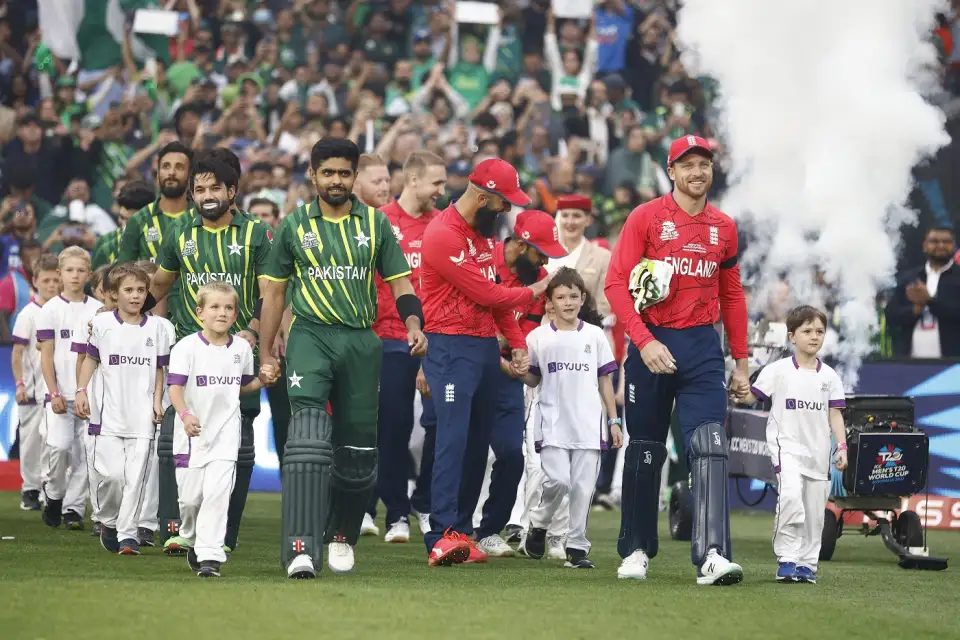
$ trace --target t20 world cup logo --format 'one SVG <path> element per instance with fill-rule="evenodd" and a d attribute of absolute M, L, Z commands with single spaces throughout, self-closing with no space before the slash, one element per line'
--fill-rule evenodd
<path fill-rule="evenodd" d="M 886 468 L 897 467 L 903 464 L 903 456 L 902 449 L 891 444 L 881 446 L 878 452 L 876 463 L 878 466 L 882 466 Z"/>

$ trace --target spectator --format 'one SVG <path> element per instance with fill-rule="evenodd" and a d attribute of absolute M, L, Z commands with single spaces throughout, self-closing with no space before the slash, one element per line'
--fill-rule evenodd
<path fill-rule="evenodd" d="M 956 247 L 955 234 L 951 228 L 936 227 L 928 230 L 923 240 L 923 251 L 927 259 L 925 265 L 907 270 L 898 276 L 896 289 L 885 310 L 888 327 L 893 335 L 893 352 L 895 356 L 921 358 L 960 357 L 960 273 L 953 258 Z"/>
<path fill-rule="evenodd" d="M 54 208 L 51 215 L 51 221 L 60 221 L 59 232 L 53 233 L 58 238 L 53 242 L 62 241 L 66 247 L 79 244 L 91 250 L 97 237 L 115 230 L 118 226 L 110 214 L 97 204 L 91 201 L 91 194 L 89 186 L 83 178 L 74 178 L 67 187 L 61 204 Z M 46 240 L 49 244 L 52 237 Z M 75 237 L 82 237 L 82 241 Z"/>
<path fill-rule="evenodd" d="M 3 156 L 7 166 L 22 168 L 31 171 L 35 178 L 34 187 L 36 195 L 43 200 L 49 202 L 59 201 L 59 197 L 70 178 L 74 175 L 73 146 L 70 138 L 54 134 L 50 136 L 44 136 L 44 123 L 35 111 L 28 111 L 18 119 L 16 137 L 3 148 Z"/>
<path fill-rule="evenodd" d="M 22 258 L 20 250 L 24 242 L 37 242 L 37 227 L 35 209 L 29 201 L 20 201 L 7 197 L 0 206 L 0 221 L 2 225 L 0 232 L 0 242 L 3 252 L 0 262 L 0 278 L 5 277 L 9 271 L 21 268 L 22 264 Z"/>
<path fill-rule="evenodd" d="M 620 186 L 626 184 L 634 188 L 644 201 L 652 199 L 659 195 L 656 162 L 647 149 L 647 134 L 643 127 L 638 125 L 633 127 L 628 131 L 625 145 L 614 151 L 611 155 L 606 176 L 606 191 L 611 194 Z"/>
<path fill-rule="evenodd" d="M 598 6 L 596 14 L 596 29 L 598 44 L 598 57 L 597 72 L 602 75 L 621 72 L 625 67 L 628 44 L 635 17 L 635 9 L 624 0 L 603 0 Z"/>
<path fill-rule="evenodd" d="M 280 222 L 280 210 L 277 204 L 272 200 L 265 198 L 254 198 L 249 202 L 248 209 L 250 213 L 268 225 L 273 229 L 277 228 Z"/>
<path fill-rule="evenodd" d="M 21 258 L 21 266 L 10 270 L 0 281 L 0 341 L 8 345 L 11 341 L 11 330 L 19 313 L 29 302 L 33 294 L 32 279 L 32 269 L 35 262 L 43 252 L 41 245 L 33 239 L 25 239 L 20 242 L 18 254 Z"/>

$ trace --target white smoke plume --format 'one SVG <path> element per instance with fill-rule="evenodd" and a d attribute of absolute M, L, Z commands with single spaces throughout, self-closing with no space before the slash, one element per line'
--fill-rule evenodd
<path fill-rule="evenodd" d="M 870 338 L 877 324 L 876 291 L 893 283 L 900 225 L 916 217 L 904 206 L 912 188 L 911 168 L 949 142 L 943 113 L 922 98 L 934 87 L 936 52 L 929 40 L 939 0 L 686 0 L 679 13 L 677 33 L 689 72 L 716 78 L 720 86 L 718 129 L 729 152 L 731 186 L 722 204 L 726 212 L 757 230 L 742 260 L 747 270 L 759 266 L 758 299 L 785 273 L 796 303 L 823 303 L 825 292 L 815 283 L 814 272 L 822 270 L 839 303 L 841 323 L 840 371 L 848 388 L 853 388 L 862 357 L 870 351 Z"/>

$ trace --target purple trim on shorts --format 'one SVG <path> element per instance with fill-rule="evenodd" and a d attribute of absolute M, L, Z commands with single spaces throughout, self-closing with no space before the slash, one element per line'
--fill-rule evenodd
<path fill-rule="evenodd" d="M 88 427 L 88 435 L 97 436 L 101 435 L 101 425 L 99 424 L 90 423 Z"/>
<path fill-rule="evenodd" d="M 167 378 L 167 382 L 168 386 L 186 386 L 188 380 L 188 376 L 182 374 L 168 373 Z"/>
<path fill-rule="evenodd" d="M 841 408 L 845 408 L 845 399 L 841 399 L 837 400 L 830 400 L 828 403 L 828 407 L 832 409 L 837 408 L 837 409 Z"/>
<path fill-rule="evenodd" d="M 189 468 L 189 464 L 190 454 L 189 453 L 185 454 L 173 454 L 175 468 Z"/>
<path fill-rule="evenodd" d="M 86 354 L 100 361 L 100 356 L 99 351 L 97 347 L 91 344 L 88 344 L 86 350 Z"/>
<path fill-rule="evenodd" d="M 38 342 L 53 340 L 55 339 L 55 331 L 48 329 L 41 330 L 37 330 L 37 338 Z"/>
<path fill-rule="evenodd" d="M 529 373 L 530 373 L 539 377 L 542 377 L 541 371 L 539 367 L 531 365 L 529 368 Z"/>
<path fill-rule="evenodd" d="M 15 344 L 28 345 L 29 343 L 29 339 L 20 337 L 13 334 L 12 338 L 12 342 Z"/>
<path fill-rule="evenodd" d="M 158 356 L 157 365 L 157 369 L 162 368 L 169 365 L 170 356 L 167 354 Z"/>
<path fill-rule="evenodd" d="M 755 386 L 751 386 L 750 390 L 753 395 L 763 402 L 767 401 L 770 398 Z"/>
<path fill-rule="evenodd" d="M 618 369 L 618 365 L 615 360 L 601 366 L 598 370 L 598 377 L 611 374 Z"/>
<path fill-rule="evenodd" d="M 241 375 L 240 383 L 241 387 L 245 386 L 257 378 L 257 376 L 243 374 L 245 375 Z"/>

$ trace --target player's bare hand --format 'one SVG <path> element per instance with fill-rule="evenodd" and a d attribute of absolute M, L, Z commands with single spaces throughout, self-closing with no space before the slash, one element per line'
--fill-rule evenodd
<path fill-rule="evenodd" d="M 750 395 L 750 384 L 748 372 L 738 366 L 733 372 L 729 382 L 729 390 L 734 397 L 741 401 L 745 400 Z"/>
<path fill-rule="evenodd" d="M 187 435 L 191 437 L 199 436 L 201 432 L 201 427 L 197 418 L 191 414 L 189 414 L 183 417 L 184 430 Z"/>
<path fill-rule="evenodd" d="M 848 465 L 848 455 L 846 450 L 838 451 L 837 455 L 834 461 L 834 465 L 838 471 L 842 471 L 846 469 Z"/>
<path fill-rule="evenodd" d="M 427 398 L 431 397 L 431 392 L 430 387 L 421 368 L 418 372 L 416 378 L 416 387 L 418 391 L 422 396 Z"/>
<path fill-rule="evenodd" d="M 246 341 L 250 345 L 251 349 L 256 349 L 257 343 L 257 338 L 250 331 L 244 330 L 236 334 L 237 337 Z"/>
<path fill-rule="evenodd" d="M 408 344 L 410 348 L 410 354 L 415 357 L 422 357 L 427 354 L 428 340 L 423 331 L 418 329 L 416 330 L 408 330 L 407 336 Z"/>
<path fill-rule="evenodd" d="M 552 278 L 552 273 L 544 278 L 527 287 L 533 291 L 535 297 L 540 298 L 546 290 L 549 283 Z"/>
<path fill-rule="evenodd" d="M 55 414 L 62 415 L 67 413 L 67 407 L 66 402 L 62 396 L 58 396 L 51 399 L 51 408 Z"/>
<path fill-rule="evenodd" d="M 28 396 L 24 387 L 22 386 L 17 388 L 15 396 L 16 402 L 19 405 L 25 405 L 29 400 Z"/>
<path fill-rule="evenodd" d="M 621 426 L 615 423 L 610 426 L 611 440 L 611 444 L 612 448 L 617 449 L 621 448 L 623 445 L 623 436 Z"/>
<path fill-rule="evenodd" d="M 86 391 L 78 390 L 75 397 L 75 415 L 82 419 L 88 419 L 90 416 L 90 409 Z"/>
<path fill-rule="evenodd" d="M 639 352 L 644 363 L 653 374 L 674 374 L 677 369 L 675 359 L 666 346 L 657 340 L 653 340 L 642 348 Z"/>
<path fill-rule="evenodd" d="M 165 412 L 161 401 L 156 401 L 154 405 L 154 424 L 160 424 L 163 422 L 164 414 Z"/>
<path fill-rule="evenodd" d="M 268 386 L 276 382 L 276 376 L 272 379 L 265 373 L 269 372 L 275 372 L 278 378 L 280 369 L 279 362 L 273 355 L 267 355 L 261 354 L 261 367 L 258 377 L 263 385 Z"/>

